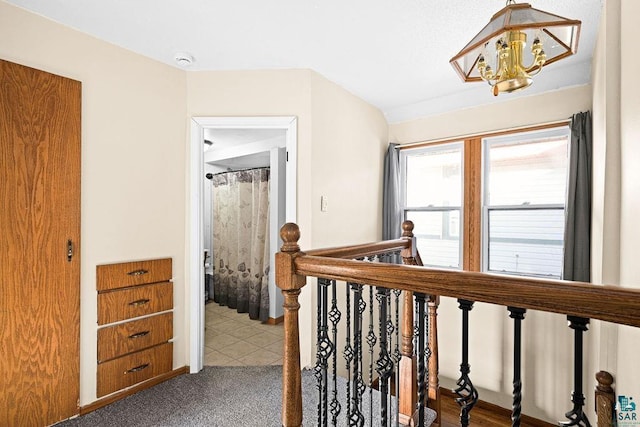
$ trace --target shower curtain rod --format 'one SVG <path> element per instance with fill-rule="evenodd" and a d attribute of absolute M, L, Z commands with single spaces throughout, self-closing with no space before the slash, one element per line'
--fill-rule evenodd
<path fill-rule="evenodd" d="M 242 169 L 228 169 L 227 171 L 219 172 L 214 174 L 210 173 L 207 173 L 206 176 L 208 179 L 212 179 L 215 176 L 228 173 L 239 172 L 264 169 L 270 169 L 269 165 L 264 167 L 257 167 Z"/>

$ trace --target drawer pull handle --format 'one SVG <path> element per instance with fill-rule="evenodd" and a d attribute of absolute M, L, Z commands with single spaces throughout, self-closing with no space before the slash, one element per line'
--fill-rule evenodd
<path fill-rule="evenodd" d="M 150 332 L 148 329 L 147 331 L 143 331 L 141 332 L 135 333 L 129 336 L 128 338 L 133 339 L 140 338 L 145 336 L 149 334 Z"/>
<path fill-rule="evenodd" d="M 150 302 L 150 300 L 148 299 L 138 299 L 140 300 L 133 301 L 129 303 L 130 306 L 134 306 L 135 307 L 144 305 Z"/>
<path fill-rule="evenodd" d="M 135 270 L 127 273 L 127 275 L 134 276 L 140 276 L 148 273 L 150 271 L 142 269 L 141 269 L 139 270 Z"/>
<path fill-rule="evenodd" d="M 143 370 L 147 368 L 149 365 L 149 363 L 145 363 L 147 364 L 143 364 L 130 369 L 126 371 L 125 370 L 125 374 L 138 372 Z"/>

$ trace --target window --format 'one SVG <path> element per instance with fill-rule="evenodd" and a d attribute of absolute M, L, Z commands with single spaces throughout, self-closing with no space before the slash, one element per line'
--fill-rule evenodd
<path fill-rule="evenodd" d="M 415 225 L 414 232 L 417 238 L 419 252 L 429 256 L 423 258 L 423 264 L 437 267 L 460 268 L 461 253 L 460 249 L 462 194 L 462 165 L 463 155 L 462 144 L 456 143 L 418 149 L 401 156 L 401 173 L 404 177 L 404 208 L 405 218 L 413 221 Z"/>
<path fill-rule="evenodd" d="M 484 178 L 484 241 L 483 248 L 486 252 L 483 257 L 485 271 L 561 278 L 562 269 L 564 222 L 564 210 L 567 174 L 568 130 L 563 128 L 529 133 L 483 139 L 485 173 Z"/>
<path fill-rule="evenodd" d="M 568 126 L 557 127 L 481 138 L 473 138 L 458 142 L 425 145 L 418 148 L 403 148 L 400 154 L 402 191 L 401 196 L 405 218 L 414 221 L 414 233 L 418 239 L 418 247 L 424 264 L 429 266 L 534 276 L 561 278 L 562 264 L 569 133 Z"/>

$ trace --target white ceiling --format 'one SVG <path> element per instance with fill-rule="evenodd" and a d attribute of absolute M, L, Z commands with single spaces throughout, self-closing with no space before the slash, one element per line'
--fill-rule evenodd
<path fill-rule="evenodd" d="M 462 83 L 448 62 L 505 4 L 505 0 L 230 0 L 6 0 L 12 3 L 99 38 L 173 66 L 176 52 L 189 52 L 195 59 L 189 70 L 227 70 L 305 68 L 312 69 L 383 111 L 391 123 L 462 108 L 496 102 L 519 96 L 526 96 L 563 87 L 587 84 L 590 80 L 591 62 L 603 0 L 530 0 L 532 7 L 582 21 L 578 54 L 550 66 L 537 76 L 532 87 L 520 93 L 502 94 L 494 100 L 486 83 Z"/>

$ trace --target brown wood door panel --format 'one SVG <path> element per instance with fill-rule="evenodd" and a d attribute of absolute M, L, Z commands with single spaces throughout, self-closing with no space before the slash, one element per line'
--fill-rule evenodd
<path fill-rule="evenodd" d="M 98 363 L 104 362 L 113 358 L 156 345 L 167 341 L 173 337 L 173 317 L 172 313 L 166 313 L 132 321 L 102 328 L 98 330 Z"/>
<path fill-rule="evenodd" d="M 0 60 L 0 360 L 0 425 L 40 426 L 54 423 L 78 413 L 79 385 L 80 230 L 80 143 L 81 83 L 6 61 Z M 67 240 L 72 242 L 74 255 L 71 261 L 67 260 Z"/>
<path fill-rule="evenodd" d="M 102 291 L 144 284 L 168 281 L 172 279 L 172 258 L 160 259 L 102 265 L 98 265 L 96 269 L 97 281 L 97 290 Z"/>
<path fill-rule="evenodd" d="M 166 310 L 173 309 L 173 299 L 172 294 L 173 286 L 171 282 L 165 282 L 156 284 L 132 287 L 113 291 L 103 292 L 98 294 L 98 324 L 103 325 L 119 321 L 142 316 Z"/>
<path fill-rule="evenodd" d="M 173 348 L 172 343 L 167 343 L 103 363 L 98 365 L 97 378 L 97 396 L 101 397 L 137 383 L 170 371 L 172 368 L 172 362 Z"/>

